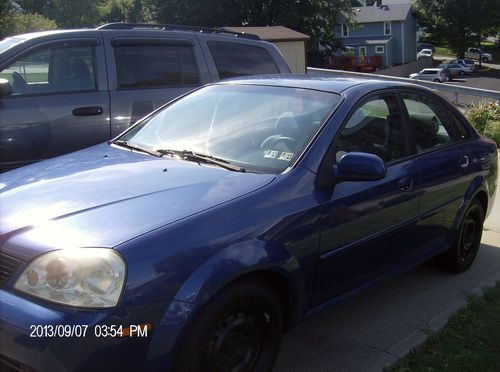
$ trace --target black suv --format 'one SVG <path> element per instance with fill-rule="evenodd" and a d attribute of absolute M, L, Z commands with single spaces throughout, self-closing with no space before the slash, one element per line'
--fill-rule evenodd
<path fill-rule="evenodd" d="M 138 119 L 167 102 L 201 85 L 218 80 L 242 75 L 290 73 L 290 68 L 277 48 L 253 35 L 222 30 L 180 26 L 113 23 L 94 29 L 60 30 L 19 35 L 0 41 L 0 80 L 0 106 L 0 166 L 2 171 L 106 141 L 120 133 Z"/>

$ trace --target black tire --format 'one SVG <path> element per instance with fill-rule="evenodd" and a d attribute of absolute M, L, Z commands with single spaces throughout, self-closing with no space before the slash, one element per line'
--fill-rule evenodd
<path fill-rule="evenodd" d="M 460 72 L 459 70 L 459 75 L 462 76 L 466 75 L 465 74 L 465 73 L 462 69 Z"/>
<path fill-rule="evenodd" d="M 275 363 L 279 351 L 283 330 L 283 322 L 282 307 L 273 290 L 260 281 L 239 281 L 225 288 L 200 310 L 196 317 L 185 333 L 178 350 L 174 371 L 184 372 L 213 371 L 221 372 L 228 371 L 270 371 Z"/>
<path fill-rule="evenodd" d="M 441 80 L 437 79 L 432 80 L 435 82 L 441 82 Z"/>
<path fill-rule="evenodd" d="M 458 273 L 466 271 L 472 264 L 478 252 L 481 240 L 484 220 L 484 212 L 480 200 L 474 199 L 468 208 L 461 222 L 456 242 L 448 251 L 438 256 L 437 261 L 441 267 L 451 272 Z"/>
<path fill-rule="evenodd" d="M 489 59 L 487 57 L 483 57 L 482 60 L 482 62 L 487 63 L 489 62 Z"/>

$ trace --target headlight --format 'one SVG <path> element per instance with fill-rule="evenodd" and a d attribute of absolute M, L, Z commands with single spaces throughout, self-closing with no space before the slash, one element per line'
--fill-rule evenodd
<path fill-rule="evenodd" d="M 125 279 L 125 264 L 121 256 L 112 249 L 106 248 L 78 248 L 54 251 L 41 255 L 30 263 L 15 284 L 16 289 L 53 302 L 79 307 L 98 308 L 114 307 L 119 299 Z"/>

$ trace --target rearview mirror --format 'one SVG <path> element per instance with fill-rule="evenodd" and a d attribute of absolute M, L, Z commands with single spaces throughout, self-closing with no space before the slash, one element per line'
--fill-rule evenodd
<path fill-rule="evenodd" d="M 9 96 L 12 94 L 12 89 L 11 85 L 8 80 L 1 78 L 0 79 L 0 97 Z"/>
<path fill-rule="evenodd" d="M 333 166 L 333 172 L 335 177 L 346 181 L 367 181 L 378 180 L 384 178 L 386 173 L 386 169 L 384 161 L 376 155 L 362 152 L 349 152 L 342 156 L 342 157 L 338 164 Z"/>

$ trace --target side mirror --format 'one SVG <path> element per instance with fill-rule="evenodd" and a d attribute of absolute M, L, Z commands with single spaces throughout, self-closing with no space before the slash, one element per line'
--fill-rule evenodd
<path fill-rule="evenodd" d="M 336 178 L 347 181 L 369 181 L 378 180 L 384 178 L 386 174 L 386 169 L 384 161 L 376 155 L 362 152 L 349 152 L 343 156 L 338 164 L 333 166 L 333 173 Z"/>
<path fill-rule="evenodd" d="M 1 78 L 0 79 L 0 97 L 10 96 L 12 93 L 12 87 L 8 80 Z"/>

